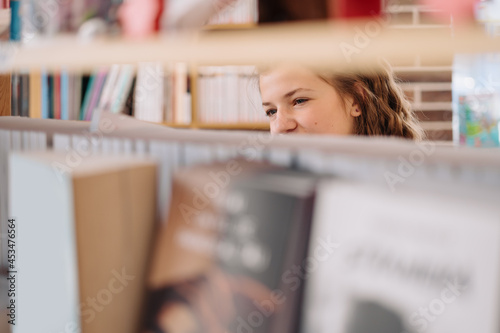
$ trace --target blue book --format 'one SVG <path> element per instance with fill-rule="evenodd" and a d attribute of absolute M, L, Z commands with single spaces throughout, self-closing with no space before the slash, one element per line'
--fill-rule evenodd
<path fill-rule="evenodd" d="M 46 119 L 50 118 L 49 117 L 49 108 L 48 81 L 48 77 L 47 73 L 44 69 L 41 73 L 41 118 Z"/>
<path fill-rule="evenodd" d="M 10 40 L 13 41 L 20 41 L 21 39 L 21 24 L 20 11 L 21 1 L 17 0 L 11 0 L 10 3 L 11 12 L 10 33 Z"/>

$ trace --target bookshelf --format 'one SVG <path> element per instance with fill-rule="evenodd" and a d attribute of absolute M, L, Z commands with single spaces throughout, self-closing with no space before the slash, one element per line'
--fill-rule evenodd
<path fill-rule="evenodd" d="M 308 22 L 242 26 L 231 24 L 225 28 L 172 34 L 167 33 L 142 40 L 134 40 L 123 38 L 100 38 L 90 41 L 82 41 L 71 35 L 62 35 L 30 42 L 16 49 L 7 62 L 8 69 L 13 71 L 39 69 L 56 70 L 64 69 L 70 72 L 89 72 L 99 66 L 108 66 L 118 63 L 158 62 L 164 66 L 181 61 L 189 64 L 192 93 L 192 122 L 188 125 L 168 123 L 174 127 L 237 129 L 267 129 L 268 125 L 264 123 L 233 122 L 229 123 L 200 122 L 197 112 L 197 67 L 205 66 L 245 65 L 249 64 L 266 65 L 281 61 L 296 61 L 321 69 L 338 70 L 359 69 L 376 67 L 381 56 L 401 71 L 409 72 L 422 70 L 408 63 L 417 56 L 420 64 L 451 64 L 454 53 L 487 52 L 500 51 L 500 46 L 485 35 L 483 28 L 475 25 L 459 26 L 452 30 L 445 26 L 427 25 L 421 29 L 411 29 L 404 25 L 386 26 L 374 19 L 347 22 L 339 21 Z M 380 30 L 370 38 L 368 44 L 355 46 L 361 32 L 370 27 L 374 30 L 375 24 L 380 24 Z M 451 131 L 451 125 L 444 118 L 442 123 L 425 124 L 429 131 Z M 433 72 L 450 70 L 449 66 L 432 66 Z M 347 55 L 341 45 L 355 47 L 355 52 Z M 415 108 L 427 111 L 416 104 Z M 435 107 L 426 104 L 426 108 Z"/>
<path fill-rule="evenodd" d="M 168 123 L 152 124 L 113 116 L 110 121 L 116 128 L 110 133 L 96 133 L 92 139 L 89 122 L 7 117 L 0 118 L 0 171 L 6 171 L 7 157 L 11 150 L 30 151 L 32 134 L 40 135 L 48 149 L 59 151 L 59 162 L 68 164 L 69 153 L 89 153 L 82 158 L 87 162 L 99 154 L 125 154 L 136 157 L 149 156 L 158 164 L 158 202 L 163 210 L 157 215 L 165 218 L 175 173 L 193 166 L 246 159 L 332 177 L 329 190 L 324 186 L 321 198 L 322 228 L 315 231 L 315 241 L 329 234 L 345 236 L 351 232 L 361 250 L 364 243 L 390 250 L 411 262 L 424 260 L 446 266 L 451 262 L 474 271 L 472 290 L 467 296 L 471 308 L 460 310 L 461 303 L 448 310 L 437 329 L 465 332 L 475 331 L 473 326 L 460 331 L 465 320 L 487 326 L 482 332 L 493 333 L 498 310 L 498 281 L 492 282 L 498 275 L 498 199 L 500 180 L 500 156 L 497 151 L 441 147 L 432 143 L 417 144 L 392 138 L 274 136 L 237 130 L 269 131 L 268 123 L 228 123 L 200 122 L 198 110 L 193 107 L 191 124 Z M 7 69 L 13 71 L 48 69 L 87 73 L 98 67 L 119 63 L 158 62 L 166 67 L 175 62 L 186 62 L 190 70 L 194 107 L 198 97 L 197 67 L 217 65 L 269 65 L 279 61 L 298 61 L 317 68 L 337 71 L 377 67 L 377 58 L 384 57 L 403 70 L 411 72 L 414 67 L 406 67 L 409 59 L 418 54 L 423 63 L 448 63 L 455 52 L 499 52 L 500 46 L 484 35 L 482 28 L 475 26 L 458 27 L 453 32 L 438 25 L 415 31 L 402 27 L 383 27 L 364 47 L 356 43 L 359 33 L 374 24 L 374 19 L 346 22 L 295 23 L 246 27 L 224 26 L 195 33 L 167 34 L 140 41 L 121 38 L 101 38 L 86 42 L 68 35 L 34 41 L 16 49 L 9 61 Z M 335 266 L 323 265 L 316 276 L 328 277 L 326 287 L 318 285 L 307 301 L 308 321 L 317 323 L 312 312 L 324 313 L 323 319 L 333 319 L 331 307 L 314 303 L 314 298 L 322 294 L 343 306 L 353 303 L 345 291 L 356 293 L 356 284 L 345 277 L 328 275 L 345 268 L 339 260 L 348 260 L 357 252 L 335 254 Z M 400 310 L 408 314 L 439 296 L 440 289 L 411 289 L 396 280 L 383 286 L 391 304 L 401 303 Z M 38 220 L 54 222 L 50 211 L 42 218 L 24 207 L 30 186 L 17 186 L 26 191 L 16 196 L 17 211 L 27 214 L 24 220 L 42 227 Z M 42 184 L 45 179 L 28 170 L 29 179 L 23 179 L 22 170 L 16 169 L 17 182 Z M 194 185 L 202 187 L 214 179 L 198 183 L 196 177 L 189 174 L 184 179 L 184 193 L 190 193 Z M 369 291 L 383 299 L 373 281 L 366 280 L 357 292 Z M 386 176 L 389 172 L 403 179 L 391 193 Z M 52 310 L 42 304 L 35 309 L 45 314 L 45 319 L 58 321 Z M 0 110 L 10 110 L 10 93 L 0 95 Z M 348 58 L 340 47 L 344 43 L 355 47 L 360 51 Z M 357 219 L 358 225 L 336 224 L 337 212 L 346 220 Z M 104 315 L 119 304 L 139 307 L 139 302 L 116 300 Z M 0 92 L 10 88 L 10 78 L 0 75 Z M 140 198 L 139 192 L 110 187 L 117 195 L 132 192 Z M 349 271 L 359 282 L 371 275 Z M 449 129 L 449 123 L 435 121 L 435 129 Z M 113 196 L 94 187 L 95 193 L 107 200 Z M 46 244 L 43 240 L 54 236 L 48 234 L 41 238 L 31 234 L 42 247 Z M 204 169 L 202 175 L 219 174 L 220 169 Z M 365 230 L 376 229 L 374 233 L 355 233 L 356 225 Z M 345 286 L 344 299 L 335 297 L 341 285 Z M 441 84 L 428 90 L 449 90 L 449 86 Z M 276 183 L 259 180 L 258 186 L 269 187 Z M 115 321 L 108 331 L 120 331 Z M 49 196 L 43 199 L 53 205 L 58 204 Z M 341 249 L 350 248 L 347 236 Z M 439 108 L 449 105 L 444 103 L 426 107 Z M 38 185 L 36 191 L 54 187 Z M 135 218 L 142 221 L 145 214 L 135 214 Z M 435 71 L 447 71 L 450 67 L 442 66 Z M 29 305 L 29 294 L 25 294 L 24 304 Z M 31 247 L 31 254 L 36 261 L 38 255 Z M 108 283 L 104 276 L 98 288 Z M 148 196 L 146 202 L 150 204 L 156 200 Z M 53 176 L 49 165 L 44 172 Z M 335 288 L 328 287 L 334 281 L 339 282 Z M 36 168 L 33 163 L 25 162 L 25 166 Z M 333 327 L 325 324 L 321 332 Z M 93 298 L 101 291 L 88 293 Z M 408 230 L 418 231 L 415 238 Z M 155 210 L 150 207 L 144 210 L 151 213 Z M 337 318 L 335 325 L 346 318 Z M 22 278 L 34 277 L 36 272 Z M 188 195 L 187 202 L 195 202 Z M 373 220 L 373 211 L 379 220 Z"/>

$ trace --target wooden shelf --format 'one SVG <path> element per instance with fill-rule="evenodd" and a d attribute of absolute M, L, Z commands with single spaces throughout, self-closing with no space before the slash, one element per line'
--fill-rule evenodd
<path fill-rule="evenodd" d="M 257 28 L 257 23 L 237 23 L 219 24 L 215 24 L 207 25 L 202 28 L 203 31 L 231 30 L 252 29 Z"/>
<path fill-rule="evenodd" d="M 220 129 L 243 130 L 269 130 L 269 123 L 196 123 L 198 124 L 193 124 L 192 128 L 213 129 Z"/>
<path fill-rule="evenodd" d="M 163 122 L 162 125 L 175 128 L 188 128 L 192 127 L 192 124 L 181 124 L 177 123 Z M 157 123 L 152 123 L 155 124 Z"/>
<path fill-rule="evenodd" d="M 359 69 L 361 65 L 371 68 L 378 65 L 380 57 L 387 59 L 394 67 L 418 55 L 424 63 L 429 61 L 439 63 L 452 59 L 455 53 L 484 52 L 500 52 L 500 44 L 486 35 L 480 26 L 457 27 L 453 29 L 417 29 L 413 30 L 382 27 L 383 22 L 373 19 L 363 21 L 340 22 L 292 23 L 259 26 L 253 29 L 224 30 L 169 34 L 138 40 L 118 38 L 102 38 L 86 42 L 79 40 L 72 36 L 62 36 L 46 39 L 34 40 L 16 49 L 0 45 L 0 58 L 6 57 L 2 67 L 16 70 L 37 68 L 58 69 L 62 68 L 79 71 L 93 69 L 99 66 L 121 63 L 135 63 L 145 61 L 156 61 L 166 64 L 177 61 L 184 61 L 193 64 L 228 65 L 269 64 L 285 61 L 295 61 L 320 68 L 330 68 L 336 70 Z M 359 37 L 368 32 L 367 40 Z"/>
<path fill-rule="evenodd" d="M 187 124 L 165 123 L 161 124 L 169 127 L 180 128 L 207 129 L 218 129 L 225 130 L 223 129 L 232 130 L 269 130 L 269 123 L 195 123 Z"/>

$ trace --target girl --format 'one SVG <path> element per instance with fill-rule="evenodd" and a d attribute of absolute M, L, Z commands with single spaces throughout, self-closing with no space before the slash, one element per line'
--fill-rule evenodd
<path fill-rule="evenodd" d="M 260 75 L 260 88 L 264 110 L 270 121 L 271 133 L 306 133 L 317 134 L 397 136 L 414 140 L 422 140 L 424 135 L 413 112 L 400 87 L 396 83 L 392 72 L 387 65 L 375 72 L 320 75 L 305 67 L 286 65 L 282 65 Z"/>

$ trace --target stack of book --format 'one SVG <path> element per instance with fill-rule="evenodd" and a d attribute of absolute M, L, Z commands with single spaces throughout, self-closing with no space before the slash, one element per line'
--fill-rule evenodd
<path fill-rule="evenodd" d="M 262 103 L 260 95 L 257 71 L 254 66 L 205 66 L 199 68 L 198 72 L 197 89 L 197 115 L 199 123 L 263 123 L 269 121 L 262 110 Z"/>

